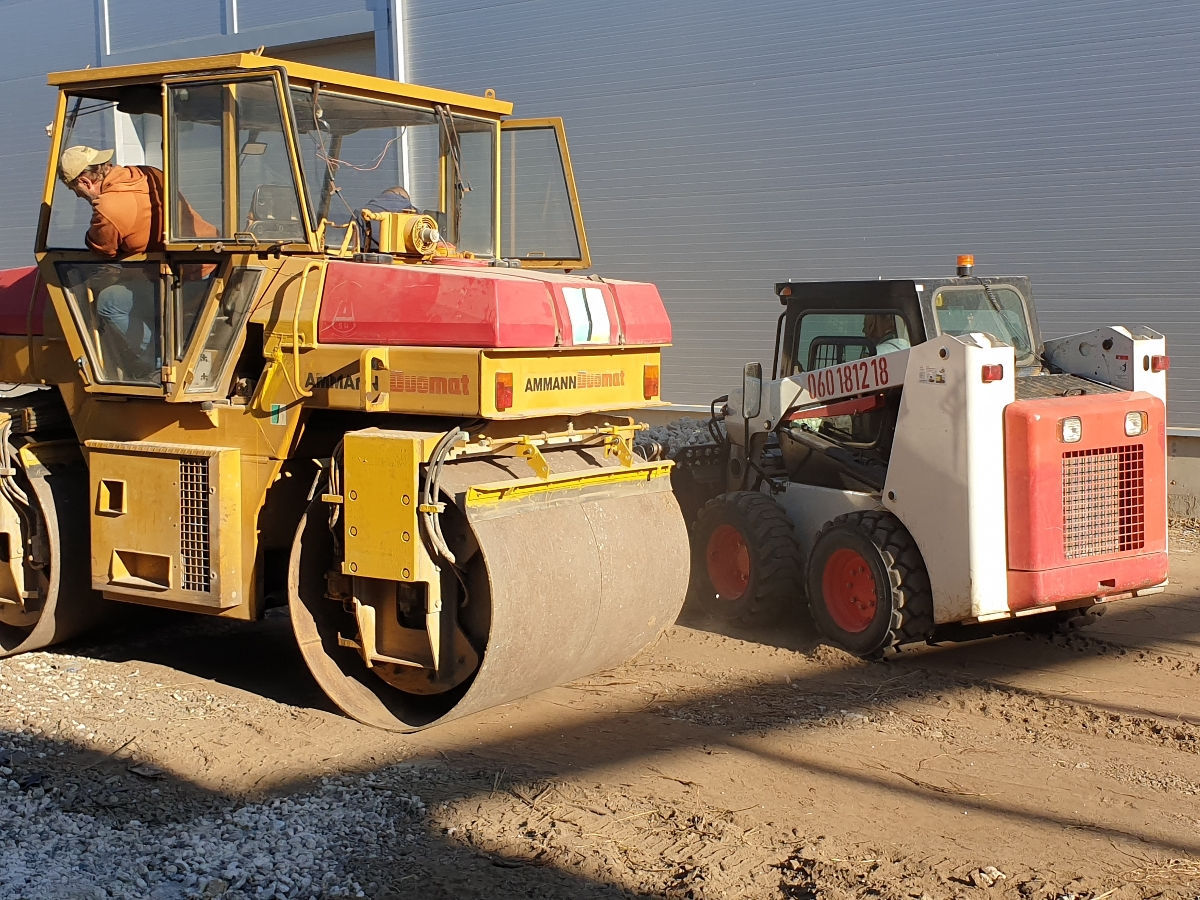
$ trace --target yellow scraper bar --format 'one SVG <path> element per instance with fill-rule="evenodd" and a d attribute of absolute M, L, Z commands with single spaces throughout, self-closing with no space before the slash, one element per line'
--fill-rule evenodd
<path fill-rule="evenodd" d="M 466 503 L 467 507 L 492 505 L 536 495 L 603 485 L 636 482 L 649 482 L 657 478 L 668 476 L 673 465 L 673 461 L 658 461 L 629 467 L 614 467 L 598 470 L 561 473 L 544 477 L 535 477 L 471 486 L 466 493 Z"/>

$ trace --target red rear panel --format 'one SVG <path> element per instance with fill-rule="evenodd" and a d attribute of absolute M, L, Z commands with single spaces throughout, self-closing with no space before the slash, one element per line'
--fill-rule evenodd
<path fill-rule="evenodd" d="M 617 313 L 622 326 L 626 344 L 668 345 L 672 339 L 671 325 L 657 288 L 649 283 L 615 281 L 607 284 L 615 292 Z"/>
<path fill-rule="evenodd" d="M 42 334 L 44 311 L 48 296 L 44 282 L 38 280 L 36 266 L 0 270 L 0 335 L 11 335 Z M 34 304 L 31 314 L 30 306 L 31 298 Z M 37 295 L 33 297 L 36 285 Z"/>
<path fill-rule="evenodd" d="M 580 344 L 637 345 L 670 343 L 671 328 L 661 299 L 654 285 L 629 282 L 608 282 L 492 267 L 466 261 L 448 261 L 435 265 L 381 265 L 332 260 L 327 268 L 317 336 L 322 343 L 495 348 L 540 348 Z M 566 294 L 573 291 L 576 300 L 584 290 L 604 303 L 589 312 L 575 304 L 575 323 Z M 579 316 L 594 317 L 607 320 L 607 327 L 593 329 Z"/>
<path fill-rule="evenodd" d="M 1165 407 L 1157 397 L 1139 392 L 1020 400 L 1005 409 L 1005 429 L 1009 608 L 1015 610 L 1125 592 L 1161 583 L 1167 575 L 1166 510 Z M 1082 438 L 1077 443 L 1064 443 L 1058 438 L 1061 419 L 1074 416 L 1082 421 Z M 1132 437 L 1125 434 L 1126 412 L 1143 411 L 1149 416 L 1146 433 Z"/>

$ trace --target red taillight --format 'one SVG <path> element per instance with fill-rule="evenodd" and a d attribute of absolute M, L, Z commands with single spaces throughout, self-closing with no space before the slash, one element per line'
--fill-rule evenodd
<path fill-rule="evenodd" d="M 982 381 L 985 383 L 993 382 L 1002 380 L 1004 376 L 1003 364 L 989 364 L 982 366 Z"/>
<path fill-rule="evenodd" d="M 1150 357 L 1150 371 L 1157 372 L 1167 371 L 1170 367 L 1170 360 L 1168 355 L 1154 355 Z"/>
<path fill-rule="evenodd" d="M 495 379 L 495 406 L 498 411 L 503 411 L 512 407 L 513 403 L 513 377 L 512 373 L 498 372 Z"/>
<path fill-rule="evenodd" d="M 650 400 L 659 396 L 660 390 L 660 369 L 658 365 L 644 365 L 643 386 L 643 391 L 644 399 Z"/>

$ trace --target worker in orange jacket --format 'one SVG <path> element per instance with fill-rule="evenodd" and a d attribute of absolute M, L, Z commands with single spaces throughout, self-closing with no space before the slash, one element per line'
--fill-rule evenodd
<path fill-rule="evenodd" d="M 64 151 L 60 160 L 60 179 L 78 196 L 92 204 L 92 217 L 85 238 L 86 245 L 98 255 L 112 259 L 133 254 L 161 251 L 164 246 L 163 172 L 152 166 L 122 166 L 112 163 L 114 150 L 100 150 L 85 146 L 73 146 Z M 118 332 L 131 355 L 142 360 L 143 377 L 151 374 L 157 332 L 156 287 L 145 279 L 143 270 L 135 269 L 119 273 L 120 280 L 103 288 L 96 297 L 96 311 L 102 323 Z M 181 237 L 215 237 L 219 232 L 195 212 L 181 196 L 179 205 Z"/>

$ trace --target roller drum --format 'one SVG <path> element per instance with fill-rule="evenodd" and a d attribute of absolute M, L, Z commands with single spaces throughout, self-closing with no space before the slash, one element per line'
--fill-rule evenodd
<path fill-rule="evenodd" d="M 457 508 L 443 518 L 451 546 L 478 545 L 464 566 L 469 597 L 459 619 L 482 658 L 476 673 L 462 685 L 444 694 L 422 696 L 401 692 L 370 672 L 356 650 L 337 646 L 338 622 L 346 626 L 342 608 L 323 596 L 323 572 L 331 563 L 326 518 L 315 503 L 298 533 L 291 564 L 293 622 L 302 651 L 318 682 L 346 713 L 368 724 L 399 731 L 415 731 L 497 705 L 626 661 L 676 620 L 686 594 L 689 567 L 687 530 L 667 477 L 607 486 L 589 491 L 560 491 L 462 512 L 463 497 L 469 485 L 496 481 L 505 472 L 490 460 L 471 460 L 446 465 L 440 483 L 444 496 L 455 498 Z"/>

